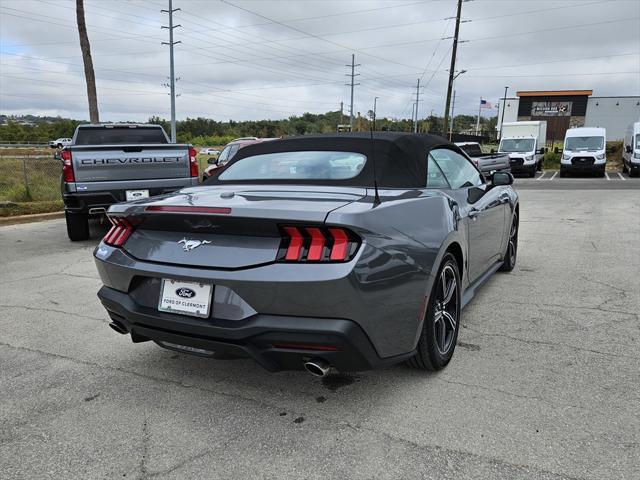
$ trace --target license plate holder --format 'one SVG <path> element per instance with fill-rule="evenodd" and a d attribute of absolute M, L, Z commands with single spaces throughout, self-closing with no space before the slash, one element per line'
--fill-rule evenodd
<path fill-rule="evenodd" d="M 158 309 L 160 311 L 203 318 L 209 317 L 214 287 L 213 285 L 193 282 L 188 282 L 170 279 L 162 279 L 159 298 Z"/>
<path fill-rule="evenodd" d="M 150 197 L 149 196 L 149 190 L 147 189 L 142 189 L 140 190 L 126 190 L 126 201 L 130 201 L 142 199 Z"/>

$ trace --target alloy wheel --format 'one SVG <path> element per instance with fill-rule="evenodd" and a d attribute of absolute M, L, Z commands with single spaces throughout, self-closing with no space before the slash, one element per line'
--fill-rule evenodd
<path fill-rule="evenodd" d="M 451 265 L 445 265 L 441 272 L 436 297 L 434 316 L 434 327 L 435 343 L 440 354 L 445 355 L 450 351 L 454 342 L 458 318 L 458 286 L 455 272 Z"/>
<path fill-rule="evenodd" d="M 518 225 L 518 221 L 517 214 L 514 215 L 510 232 L 509 241 L 509 250 L 508 248 L 511 264 L 513 265 L 515 264 L 517 252 L 517 245 Z"/>

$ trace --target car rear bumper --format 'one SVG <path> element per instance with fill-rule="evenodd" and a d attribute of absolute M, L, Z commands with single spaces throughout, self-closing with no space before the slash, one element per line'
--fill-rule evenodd
<path fill-rule="evenodd" d="M 86 193 L 69 193 L 67 192 L 63 193 L 63 199 L 66 211 L 73 213 L 88 213 L 92 209 L 101 208 L 108 209 L 108 207 L 114 204 L 126 201 L 126 190 L 119 190 L 94 191 Z M 186 186 L 182 185 L 176 185 L 167 187 L 149 188 L 149 196 L 155 196 L 174 192 Z M 141 186 L 140 189 L 148 189 Z"/>
<path fill-rule="evenodd" d="M 129 294 L 103 286 L 97 294 L 111 319 L 130 335 L 134 342 L 152 340 L 167 348 L 212 357 L 223 355 L 249 357 L 269 371 L 302 369 L 305 361 L 312 358 L 321 358 L 340 371 L 361 371 L 399 362 L 411 357 L 414 352 L 383 359 L 379 357 L 372 343 L 360 326 L 352 320 L 257 314 L 239 321 L 220 320 L 213 318 L 200 318 L 161 312 L 156 309 L 138 304 Z"/>

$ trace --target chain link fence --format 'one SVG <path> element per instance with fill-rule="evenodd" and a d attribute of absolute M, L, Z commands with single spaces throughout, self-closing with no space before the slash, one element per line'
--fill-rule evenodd
<path fill-rule="evenodd" d="M 60 184 L 62 165 L 61 160 L 54 158 L 52 154 L 4 154 L 0 153 L 0 208 L 11 208 L 13 204 L 47 202 L 61 201 Z"/>

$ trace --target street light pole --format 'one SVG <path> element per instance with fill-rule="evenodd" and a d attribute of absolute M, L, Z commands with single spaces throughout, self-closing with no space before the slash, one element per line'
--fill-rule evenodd
<path fill-rule="evenodd" d="M 507 86 L 506 85 L 503 100 L 502 112 L 501 117 L 500 127 L 499 136 L 500 141 L 502 137 L 502 132 L 503 126 L 504 116 L 506 108 L 506 104 L 507 92 L 509 87 Z"/>
<path fill-rule="evenodd" d="M 375 132 L 376 128 L 376 116 L 377 100 L 379 97 L 375 96 L 377 97 L 374 97 L 373 116 L 372 120 L 373 122 L 373 129 Z"/>

